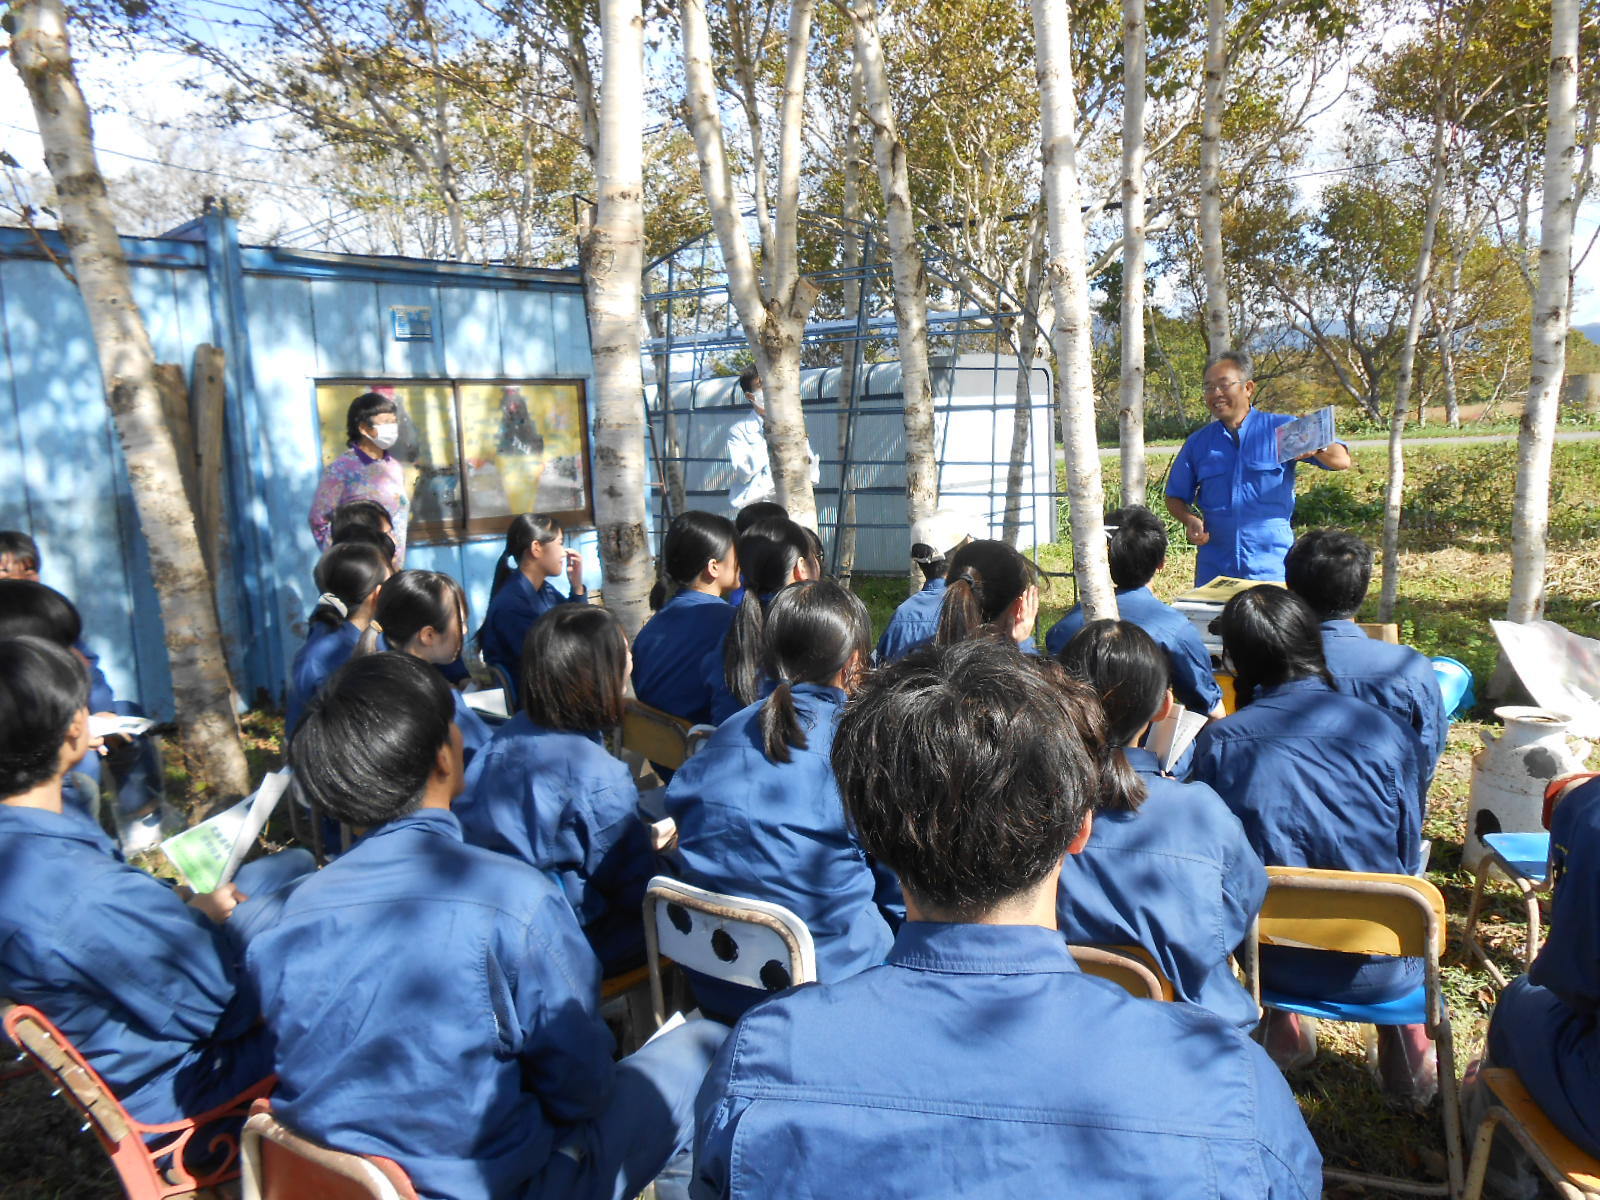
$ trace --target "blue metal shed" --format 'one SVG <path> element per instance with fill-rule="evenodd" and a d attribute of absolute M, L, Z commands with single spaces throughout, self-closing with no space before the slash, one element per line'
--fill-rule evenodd
<path fill-rule="evenodd" d="M 318 382 L 348 381 L 351 397 L 366 384 L 508 380 L 587 386 L 592 369 L 581 275 L 575 270 L 518 269 L 239 246 L 234 221 L 215 210 L 193 226 L 194 238 L 124 239 L 136 293 L 160 361 L 190 366 L 199 344 L 219 345 L 227 353 L 226 492 L 228 515 L 217 588 L 229 655 L 242 696 L 279 698 L 316 592 L 311 576 L 318 553 L 306 520 L 325 457 L 316 399 Z M 116 690 L 164 718 L 172 713 L 170 679 L 147 553 L 103 391 L 88 320 L 78 291 L 46 254 L 68 257 L 56 235 L 0 228 L 0 527 L 31 531 L 41 546 L 44 580 L 74 599 L 84 616 L 86 636 Z M 483 533 L 413 545 L 406 565 L 446 571 L 467 586 L 474 622 L 481 618 L 502 535 Z"/>

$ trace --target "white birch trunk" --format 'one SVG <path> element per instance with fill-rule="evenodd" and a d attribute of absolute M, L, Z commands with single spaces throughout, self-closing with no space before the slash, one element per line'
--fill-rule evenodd
<path fill-rule="evenodd" d="M 1121 367 L 1119 391 L 1119 437 L 1123 505 L 1146 504 L 1146 460 L 1144 439 L 1146 220 L 1146 146 L 1144 126 L 1146 91 L 1146 24 L 1144 0 L 1123 0 L 1124 86 L 1121 193 L 1123 226 L 1121 322 Z"/>
<path fill-rule="evenodd" d="M 136 510 L 148 545 L 152 580 L 158 596 L 183 747 L 192 774 L 206 790 L 208 801 L 220 802 L 249 792 L 250 778 L 237 723 L 234 693 L 224 656 L 213 591 L 181 473 L 171 431 L 164 422 L 151 342 L 131 290 L 130 276 L 94 150 L 89 112 L 76 79 L 61 0 L 13 0 L 12 57 L 31 99 L 57 196 L 61 229 L 92 328 L 108 402 L 125 459 Z"/>
<path fill-rule="evenodd" d="M 1055 298 L 1056 316 L 1053 334 L 1058 368 L 1057 386 L 1063 436 L 1075 570 L 1086 619 L 1116 618 L 1118 610 L 1109 571 L 1104 524 L 1104 495 L 1095 433 L 1090 328 L 1080 190 L 1076 157 L 1076 103 L 1071 72 L 1069 16 L 1064 0 L 1031 0 L 1035 37 L 1043 139 L 1042 174 L 1048 215 L 1050 255 L 1046 269 Z"/>
<path fill-rule="evenodd" d="M 858 276 L 845 282 L 843 311 L 856 321 L 856 336 L 842 352 L 838 394 L 840 413 L 837 424 L 840 471 L 839 524 L 833 575 L 842 583 L 850 587 L 857 547 L 857 504 L 854 492 L 854 476 L 847 458 L 854 457 L 853 436 L 850 418 L 851 407 L 857 403 L 858 366 L 864 359 L 864 348 L 859 339 L 865 333 L 863 305 L 866 278 Z M 865 264 L 865 230 L 861 223 L 862 209 L 860 190 L 862 161 L 859 122 L 864 103 L 865 86 L 860 58 L 852 53 L 850 105 L 842 151 L 843 194 L 842 213 L 848 227 L 842 250 L 842 265 L 847 272 L 859 272 Z"/>
<path fill-rule="evenodd" d="M 1037 353 L 1040 334 L 1038 321 L 1044 284 L 1045 221 L 1043 210 L 1036 208 L 1030 218 L 1027 259 L 1024 269 L 1024 306 L 1028 315 L 1017 322 L 1011 338 L 1017 357 L 1012 434 L 1008 461 L 1005 516 L 1002 537 L 1009 545 L 1016 546 L 1019 538 L 1023 511 L 1022 496 L 1025 460 L 1029 444 L 1032 421 L 1031 373 Z M 1053 452 L 1053 438 L 1047 437 L 1045 446 L 1040 452 Z M 1053 460 L 1048 469 L 1053 471 Z"/>
<path fill-rule="evenodd" d="M 1517 482 L 1512 523 L 1512 580 L 1506 619 L 1521 622 L 1538 619 L 1543 613 L 1552 444 L 1563 376 L 1570 315 L 1571 252 L 1575 210 L 1578 20 L 1578 0 L 1552 0 L 1552 40 L 1548 92 L 1548 129 L 1545 153 L 1538 284 L 1533 306 L 1531 377 L 1519 438 Z"/>
<path fill-rule="evenodd" d="M 854 52 L 862 67 L 866 112 L 873 136 L 874 159 L 881 193 L 885 202 L 903 391 L 908 525 L 933 512 L 938 502 L 938 465 L 935 455 L 934 409 L 929 372 L 927 325 L 927 278 L 914 222 L 905 145 L 898 134 L 879 29 L 876 0 L 851 0 L 849 11 L 854 33 Z"/>
<path fill-rule="evenodd" d="M 1408 322 L 1397 371 L 1396 389 L 1388 441 L 1388 473 L 1382 541 L 1383 568 L 1378 621 L 1387 623 L 1394 619 L 1399 579 L 1399 538 L 1405 474 L 1403 451 L 1403 434 L 1413 381 L 1417 348 L 1431 284 L 1434 246 L 1445 189 L 1448 165 L 1445 140 L 1446 122 L 1442 93 L 1435 112 L 1435 124 L 1431 155 L 1431 173 L 1422 239 L 1414 272 Z"/>
<path fill-rule="evenodd" d="M 1205 325 L 1209 356 L 1232 348 L 1231 319 L 1222 242 L 1221 153 L 1222 124 L 1225 104 L 1228 57 L 1226 40 L 1227 0 L 1208 0 L 1206 49 L 1204 57 L 1199 176 L 1200 201 L 1199 228 L 1205 296 Z"/>
<path fill-rule="evenodd" d="M 645 419 L 640 341 L 644 255 L 643 169 L 643 111 L 637 99 L 643 64 L 644 16 L 640 0 L 600 0 L 602 62 L 595 169 L 598 198 L 595 221 L 583 243 L 584 280 L 588 291 L 596 396 L 593 427 L 596 469 L 595 516 L 605 579 L 605 600 L 631 639 L 648 617 L 647 598 L 654 578 L 645 510 Z"/>
<path fill-rule="evenodd" d="M 798 274 L 797 223 L 804 88 L 813 0 L 793 0 L 790 9 L 787 58 L 781 118 L 779 175 L 772 262 L 762 264 L 768 287 L 763 291 L 734 192 L 713 76 L 713 53 L 704 0 L 683 0 L 680 10 L 687 106 L 703 187 L 725 265 L 729 294 L 761 371 L 766 410 L 765 429 L 771 469 L 779 500 L 796 522 L 815 528 L 818 521 L 806 452 L 806 433 L 799 389 L 799 355 L 806 318 L 816 298 L 816 287 Z"/>

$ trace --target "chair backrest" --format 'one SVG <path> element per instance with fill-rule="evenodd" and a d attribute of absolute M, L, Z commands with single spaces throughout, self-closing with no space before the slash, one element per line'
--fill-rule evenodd
<path fill-rule="evenodd" d="M 1380 622 L 1376 623 L 1357 623 L 1357 627 L 1371 639 L 1395 645 L 1400 644 L 1398 624 L 1393 622 Z"/>
<path fill-rule="evenodd" d="M 627 702 L 622 727 L 622 746 L 640 755 L 648 761 L 674 771 L 683 764 L 690 752 L 688 741 L 691 726 L 689 722 L 631 698 Z"/>
<path fill-rule="evenodd" d="M 1171 981 L 1164 976 L 1154 958 L 1140 946 L 1116 945 L 1069 944 L 1069 949 L 1082 972 L 1117 983 L 1136 998 L 1164 1001 L 1174 1001 L 1176 993 Z"/>
<path fill-rule="evenodd" d="M 817 979 L 814 944 L 808 928 L 792 911 L 778 904 L 712 892 L 661 875 L 649 881 L 643 903 L 646 946 L 658 1024 L 665 1016 L 660 981 L 660 960 L 663 955 L 688 969 L 723 981 L 763 991 L 775 991 Z"/>
<path fill-rule="evenodd" d="M 268 1099 L 257 1100 L 245 1125 L 242 1137 L 243 1200 L 418 1200 L 417 1193 L 403 1169 L 391 1159 L 336 1151 L 320 1145 L 294 1132 L 273 1116 Z"/>
<path fill-rule="evenodd" d="M 50 1077 L 66 1098 L 83 1113 L 104 1141 L 119 1142 L 128 1137 L 133 1125 L 132 1119 L 98 1074 L 87 1063 L 58 1029 L 36 1009 L 30 1006 L 4 1003 L 4 1027 L 8 1036 L 41 1071 Z"/>
<path fill-rule="evenodd" d="M 1408 875 L 1338 871 L 1299 867 L 1267 866 L 1268 890 L 1257 924 L 1261 943 L 1338 951 L 1357 954 L 1417 957 L 1437 961 L 1445 943 L 1445 902 L 1437 888 L 1426 879 Z"/>

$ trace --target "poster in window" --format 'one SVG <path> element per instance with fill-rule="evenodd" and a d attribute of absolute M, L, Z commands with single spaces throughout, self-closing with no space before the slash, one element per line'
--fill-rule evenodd
<path fill-rule="evenodd" d="M 475 530 L 480 520 L 501 529 L 505 518 L 520 512 L 540 512 L 589 521 L 590 491 L 585 435 L 585 415 L 581 386 L 573 383 L 508 382 L 459 385 L 468 508 Z"/>
<path fill-rule="evenodd" d="M 375 391 L 395 401 L 400 428 L 399 437 L 390 454 L 406 465 L 414 539 L 426 539 L 460 527 L 464 520 L 458 464 L 453 390 L 449 383 L 368 383 L 358 382 L 318 383 L 316 393 L 324 466 L 346 450 L 346 416 L 350 402 L 365 391 Z"/>

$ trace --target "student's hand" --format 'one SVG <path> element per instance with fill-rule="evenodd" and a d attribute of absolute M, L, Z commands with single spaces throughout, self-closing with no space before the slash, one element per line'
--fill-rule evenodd
<path fill-rule="evenodd" d="M 203 913 L 214 922 L 220 924 L 225 922 L 237 905 L 249 899 L 235 884 L 230 882 L 222 885 L 212 892 L 194 895 L 189 901 L 190 905 Z"/>
<path fill-rule="evenodd" d="M 114 733 L 109 735 L 91 740 L 91 747 L 97 748 L 102 755 L 108 753 L 110 749 L 129 744 L 133 739 L 129 735 L 121 733 Z M 92 713 L 94 719 L 114 722 L 119 719 L 119 715 L 111 712 Z"/>
<path fill-rule="evenodd" d="M 674 849 L 678 842 L 678 831 L 674 820 L 669 816 L 648 824 L 652 845 L 652 849 L 658 853 L 667 853 Z"/>
<path fill-rule="evenodd" d="M 1187 540 L 1191 545 L 1200 546 L 1206 545 L 1210 540 L 1210 533 L 1206 530 L 1203 518 L 1192 514 L 1183 520 Z"/>
<path fill-rule="evenodd" d="M 585 590 L 583 580 L 583 568 L 581 554 L 573 551 L 566 551 L 567 578 L 572 592 L 576 594 L 582 594 Z"/>

